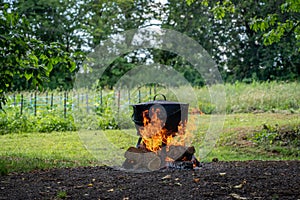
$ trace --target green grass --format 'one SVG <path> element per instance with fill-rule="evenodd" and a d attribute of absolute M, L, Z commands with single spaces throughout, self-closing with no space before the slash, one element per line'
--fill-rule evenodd
<path fill-rule="evenodd" d="M 45 169 L 55 167 L 69 167 L 93 164 L 97 161 L 93 157 L 84 147 L 76 132 L 65 132 L 61 133 L 53 133 L 49 134 L 45 133 L 35 133 L 13 134 L 5 135 L 1 136 L 1 141 L 0 156 L 2 165 L 6 167 L 8 172 L 19 171 L 28 171 L 36 169 Z"/>
<path fill-rule="evenodd" d="M 214 158 L 219 158 L 217 159 L 226 161 L 239 160 L 288 160 L 299 159 L 300 151 L 299 147 L 290 145 L 282 146 L 277 143 L 272 144 L 260 142 L 260 143 L 254 140 L 254 135 L 257 133 L 261 133 L 266 125 L 273 127 L 276 126 L 289 128 L 293 131 L 296 127 L 300 125 L 300 114 L 268 113 L 260 113 L 256 114 L 250 113 L 245 114 L 235 114 L 227 115 L 225 121 L 223 130 L 215 146 L 207 157 L 200 159 L 203 161 L 210 161 Z M 210 119 L 210 115 L 204 115 L 202 122 L 204 126 L 198 132 L 193 144 L 198 150 L 200 147 L 201 139 L 206 132 L 208 123 Z M 200 140 L 196 141 L 198 137 Z"/>
<path fill-rule="evenodd" d="M 224 84 L 224 88 L 226 95 L 226 102 L 224 98 L 224 103 L 226 106 L 226 113 L 237 113 L 260 112 L 264 112 L 268 111 L 272 112 L 276 112 L 284 110 L 290 112 L 298 112 L 300 108 L 300 82 L 292 82 L 288 83 L 284 82 L 253 82 L 252 84 L 248 84 L 237 82 L 234 84 Z M 197 96 L 199 100 L 199 104 L 200 108 L 204 111 L 212 111 L 215 105 L 211 105 L 211 97 L 207 87 L 203 87 L 196 90 Z M 209 89 L 218 91 L 219 85 L 213 85 Z"/>
<path fill-rule="evenodd" d="M 66 167 L 103 165 L 107 164 L 110 165 L 119 164 L 124 160 L 123 155 L 127 148 L 136 144 L 137 138 L 134 129 L 129 130 L 89 131 L 73 132 L 33 133 L 8 134 L 0 136 L 0 174 L 6 174 L 12 172 L 18 172 L 31 171 L 37 169 L 46 169 L 56 167 Z M 284 127 L 293 127 L 300 124 L 300 114 L 266 113 L 257 114 L 249 113 L 247 114 L 235 114 L 227 115 L 225 120 L 224 127 L 215 148 L 204 158 L 199 159 L 204 162 L 211 161 L 214 157 L 224 161 L 239 160 L 289 160 L 300 159 L 297 155 L 299 148 L 291 146 L 284 146 L 274 143 L 273 145 L 264 143 L 258 144 L 252 140 L 255 133 L 264 130 L 264 125 Z M 202 115 L 199 128 L 195 135 L 192 143 L 196 148 L 196 150 L 200 148 L 201 141 L 207 130 L 211 117 L 210 115 Z M 89 147 L 87 150 L 85 146 Z"/>

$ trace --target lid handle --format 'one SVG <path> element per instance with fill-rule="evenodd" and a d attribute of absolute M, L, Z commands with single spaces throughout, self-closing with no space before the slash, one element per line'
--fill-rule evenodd
<path fill-rule="evenodd" d="M 163 96 L 165 102 L 166 100 L 166 96 L 162 94 L 156 94 L 153 99 L 155 101 L 157 96 L 161 95 L 162 96 Z"/>

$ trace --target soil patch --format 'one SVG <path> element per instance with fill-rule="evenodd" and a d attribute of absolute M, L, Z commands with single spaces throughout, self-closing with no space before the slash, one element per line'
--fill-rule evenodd
<path fill-rule="evenodd" d="M 168 169 L 145 173 L 131 173 L 107 167 L 86 167 L 55 169 L 31 172 L 32 173 L 12 174 L 0 177 L 0 199 L 105 199 L 198 199 L 300 199 L 300 161 L 246 161 L 244 162 L 221 162 L 201 163 L 201 168 L 194 170 L 172 170 Z"/>

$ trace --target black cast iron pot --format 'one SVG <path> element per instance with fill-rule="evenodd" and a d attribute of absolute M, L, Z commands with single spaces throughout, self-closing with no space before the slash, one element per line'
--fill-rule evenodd
<path fill-rule="evenodd" d="M 130 105 L 133 107 L 133 112 L 132 119 L 134 122 L 136 126 L 136 128 L 139 134 L 139 127 L 144 126 L 143 121 L 143 112 L 147 110 L 148 110 L 146 117 L 151 121 L 152 115 L 153 117 L 153 112 L 157 109 L 161 110 L 160 111 L 158 115 L 164 126 L 162 127 L 165 128 L 171 132 L 176 132 L 178 131 L 178 127 L 180 124 L 180 122 L 186 122 L 188 118 L 188 108 L 189 104 L 185 103 L 166 101 L 166 97 L 165 96 L 161 94 L 157 94 L 156 96 L 155 94 L 153 101 Z M 165 100 L 156 100 L 157 95 L 161 95 L 164 99 Z"/>

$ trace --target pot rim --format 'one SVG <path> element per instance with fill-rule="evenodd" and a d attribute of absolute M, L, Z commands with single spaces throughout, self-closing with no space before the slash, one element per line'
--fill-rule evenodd
<path fill-rule="evenodd" d="M 153 99 L 154 99 L 153 101 L 143 102 L 136 104 L 130 104 L 130 106 L 148 105 L 153 105 L 157 104 L 162 105 L 160 104 L 167 105 L 189 105 L 188 103 L 176 102 L 171 101 L 167 101 L 165 95 L 162 94 L 156 94 Z M 164 100 L 156 100 L 156 97 L 159 95 L 160 95 L 164 97 Z"/>
<path fill-rule="evenodd" d="M 187 103 L 175 102 L 169 101 L 165 101 L 155 100 L 157 101 L 142 102 L 143 103 L 134 104 L 130 104 L 130 106 L 134 106 L 145 105 L 154 105 L 156 104 L 163 105 L 161 104 L 166 105 L 190 105 Z"/>

